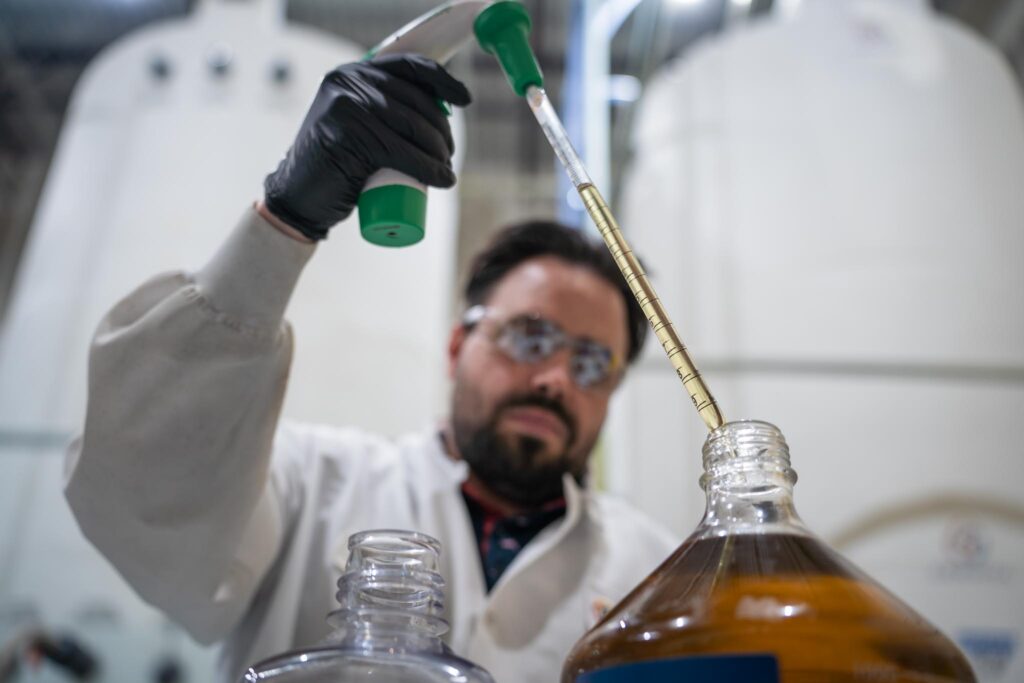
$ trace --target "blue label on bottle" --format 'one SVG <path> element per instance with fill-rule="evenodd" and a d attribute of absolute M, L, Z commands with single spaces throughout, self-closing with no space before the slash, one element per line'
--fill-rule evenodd
<path fill-rule="evenodd" d="M 780 683 L 777 661 L 772 655 L 729 655 L 725 656 L 704 656 L 648 661 L 620 665 L 586 673 L 577 679 L 577 683 L 660 683 L 664 682 L 695 683 Z"/>

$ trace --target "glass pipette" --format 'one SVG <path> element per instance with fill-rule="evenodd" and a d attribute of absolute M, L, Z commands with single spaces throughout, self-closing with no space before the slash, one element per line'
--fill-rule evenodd
<path fill-rule="evenodd" d="M 599 191 L 594 185 L 572 145 L 564 128 L 543 88 L 531 84 L 526 90 L 525 95 L 531 109 L 581 198 L 585 207 L 657 336 L 697 410 L 710 431 L 716 429 L 724 423 L 724 418 L 715 401 L 689 356 L 642 267 L 622 233 L 614 217 Z"/>

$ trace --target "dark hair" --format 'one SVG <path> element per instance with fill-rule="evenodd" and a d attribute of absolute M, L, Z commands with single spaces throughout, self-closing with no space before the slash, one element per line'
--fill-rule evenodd
<path fill-rule="evenodd" d="M 510 271 L 525 261 L 542 256 L 553 256 L 571 264 L 588 268 L 614 286 L 623 297 L 627 312 L 628 362 L 635 360 L 641 350 L 649 328 L 647 319 L 627 284 L 613 258 L 603 243 L 586 235 L 581 231 L 560 223 L 544 220 L 532 220 L 506 226 L 496 234 L 485 248 L 475 256 L 471 264 L 464 292 L 466 306 L 482 305 L 495 286 Z"/>

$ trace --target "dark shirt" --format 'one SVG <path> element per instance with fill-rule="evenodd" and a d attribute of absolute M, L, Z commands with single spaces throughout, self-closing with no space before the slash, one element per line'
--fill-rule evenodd
<path fill-rule="evenodd" d="M 546 504 L 538 510 L 507 516 L 475 497 L 467 487 L 463 484 L 462 493 L 471 518 L 477 541 L 488 593 L 525 545 L 548 525 L 564 516 L 567 504 L 561 498 Z"/>

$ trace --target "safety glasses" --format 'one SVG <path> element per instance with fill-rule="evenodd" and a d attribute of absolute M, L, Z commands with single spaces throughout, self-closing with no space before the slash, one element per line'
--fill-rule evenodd
<path fill-rule="evenodd" d="M 564 332 L 556 323 L 536 315 L 521 315 L 502 320 L 484 305 L 477 305 L 468 309 L 463 317 L 463 325 L 470 330 L 486 318 L 494 322 L 491 339 L 506 356 L 517 362 L 531 364 L 538 363 L 550 357 L 562 348 L 571 348 L 570 375 L 575 384 L 584 389 L 596 387 L 610 380 L 620 367 L 620 361 L 607 346 L 586 338 L 574 337 Z"/>

